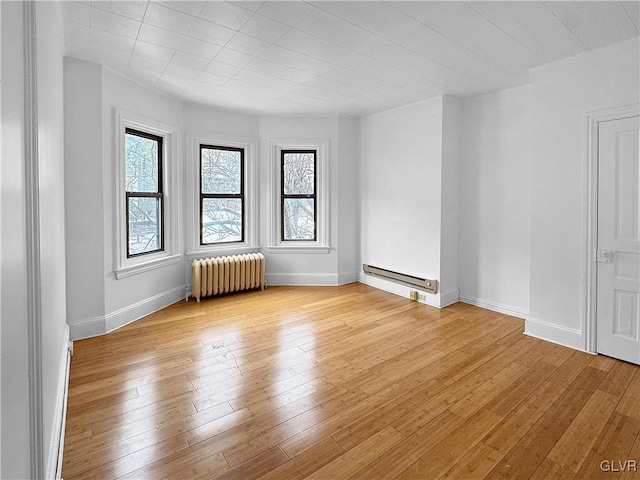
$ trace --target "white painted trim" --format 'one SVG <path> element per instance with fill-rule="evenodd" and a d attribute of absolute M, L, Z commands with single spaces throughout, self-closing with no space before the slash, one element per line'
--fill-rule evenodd
<path fill-rule="evenodd" d="M 357 272 L 353 271 L 355 272 L 342 272 L 338 273 L 338 285 L 346 285 L 352 283 L 356 283 L 358 280 L 358 276 Z"/>
<path fill-rule="evenodd" d="M 411 287 L 377 277 L 359 272 L 358 277 L 359 282 L 384 291 L 409 299 L 409 294 L 410 290 L 416 290 L 420 293 L 418 294 L 426 296 L 424 300 L 417 300 L 421 303 L 438 308 L 442 308 L 440 294 L 432 294 L 419 289 Z"/>
<path fill-rule="evenodd" d="M 69 336 L 69 326 L 65 324 L 65 339 L 61 353 L 58 389 L 55 400 L 54 414 L 51 438 L 49 440 L 49 453 L 46 470 L 46 479 L 61 479 L 62 455 L 64 447 L 64 437 L 66 421 L 66 406 L 67 402 L 70 361 Z"/>
<path fill-rule="evenodd" d="M 150 265 L 163 266 L 162 261 L 175 255 L 180 251 L 180 209 L 181 187 L 178 154 L 179 150 L 179 140 L 176 127 L 160 123 L 137 114 L 114 108 L 116 128 L 113 140 L 115 144 L 116 159 L 114 184 L 116 192 L 116 197 L 113 208 L 115 221 L 114 236 L 114 273 L 117 280 L 123 278 L 150 270 Z M 164 203 L 164 222 L 163 233 L 164 251 L 127 259 L 126 236 L 125 174 L 126 170 L 125 147 L 125 128 L 131 128 L 159 136 L 163 138 Z"/>
<path fill-rule="evenodd" d="M 39 179 L 38 116 L 37 65 L 37 54 L 36 3 L 23 1 L 23 45 L 24 67 L 24 157 L 26 228 L 27 316 L 29 390 L 28 394 L 29 409 L 30 478 L 43 478 L 45 468 L 42 377 L 42 308 L 40 240 Z"/>
<path fill-rule="evenodd" d="M 459 290 L 455 289 L 445 292 L 439 292 L 440 298 L 439 305 L 440 309 L 456 303 L 459 301 Z"/>
<path fill-rule="evenodd" d="M 69 324 L 70 328 L 70 336 L 71 340 L 78 340 L 102 335 L 106 333 L 106 320 L 105 316 L 97 316 L 75 321 Z"/>
<path fill-rule="evenodd" d="M 314 246 L 310 245 L 308 246 L 268 246 L 267 251 L 271 254 L 326 254 L 330 252 L 331 248 L 327 246 Z"/>
<path fill-rule="evenodd" d="M 70 368 L 71 357 L 73 354 L 73 344 L 70 340 L 68 344 L 68 349 L 66 365 L 64 398 L 62 412 L 62 423 L 60 433 L 60 435 L 57 464 L 55 475 L 56 480 L 62 480 L 62 471 L 64 447 L 64 443 L 66 428 L 66 418 L 68 399 Z"/>
<path fill-rule="evenodd" d="M 191 131 L 186 133 L 187 151 L 187 156 L 185 160 L 187 176 L 186 183 L 187 241 L 188 255 L 191 259 L 242 253 L 251 253 L 259 251 L 259 173 L 257 161 L 258 151 L 258 141 L 253 138 L 230 136 Z M 245 222 L 244 241 L 217 245 L 200 245 L 200 190 L 199 159 L 200 145 L 212 145 L 239 148 L 244 150 L 245 170 Z"/>
<path fill-rule="evenodd" d="M 116 279 L 121 279 L 143 273 L 177 263 L 184 258 L 184 254 L 175 254 L 177 255 L 164 256 L 139 264 L 116 270 L 114 272 Z"/>
<path fill-rule="evenodd" d="M 607 121 L 616 120 L 640 115 L 640 103 L 590 113 L 585 117 L 586 140 L 587 138 L 584 199 L 585 211 L 583 223 L 587 234 L 584 242 L 583 253 L 585 277 L 583 292 L 583 304 L 582 327 L 584 334 L 584 341 L 582 349 L 590 353 L 597 353 L 597 265 L 595 261 L 595 252 L 597 248 L 598 174 L 598 140 L 599 123 Z"/>
<path fill-rule="evenodd" d="M 434 294 L 421 289 L 417 287 L 412 287 L 371 275 L 367 275 L 362 272 L 357 275 L 359 282 L 400 296 L 409 299 L 411 290 L 416 290 L 426 298 L 417 300 L 419 303 L 423 303 L 438 308 L 444 308 L 459 301 L 459 291 L 456 289 L 444 292 L 440 291 Z"/>
<path fill-rule="evenodd" d="M 329 253 L 330 249 L 329 203 L 330 199 L 329 171 L 330 159 L 330 144 L 328 139 L 271 139 L 269 143 L 270 159 L 270 177 L 269 186 L 271 231 L 270 232 L 270 242 L 267 250 L 271 253 L 304 254 Z M 316 196 L 316 241 L 303 242 L 299 241 L 293 243 L 280 240 L 281 225 L 280 196 L 281 181 L 280 168 L 281 151 L 289 149 L 315 150 L 317 154 L 316 170 L 317 189 Z"/>
<path fill-rule="evenodd" d="M 529 311 L 522 309 L 475 297 L 461 294 L 459 297 L 459 301 L 465 303 L 507 315 L 513 316 L 518 318 L 525 319 L 529 316 Z"/>
<path fill-rule="evenodd" d="M 186 283 L 179 286 L 105 315 L 78 321 L 70 325 L 70 331 L 71 339 L 74 340 L 96 336 L 111 332 L 128 324 L 177 302 L 184 299 Z"/>
<path fill-rule="evenodd" d="M 580 330 L 562 326 L 529 317 L 525 322 L 525 334 L 537 338 L 581 351 L 586 351 L 583 347 L 583 337 Z"/>
<path fill-rule="evenodd" d="M 130 323 L 179 301 L 184 299 L 184 293 L 186 285 L 183 284 L 179 286 L 118 310 L 105 316 L 107 334 L 125 325 Z"/>

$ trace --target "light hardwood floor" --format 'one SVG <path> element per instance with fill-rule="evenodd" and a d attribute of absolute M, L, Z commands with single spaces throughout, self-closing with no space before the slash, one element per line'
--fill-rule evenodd
<path fill-rule="evenodd" d="M 179 303 L 105 336 L 76 342 L 71 367 L 63 476 L 67 480 L 121 478 L 324 479 L 640 478 L 640 367 L 601 356 L 592 356 L 523 335 L 523 321 L 461 303 L 439 310 L 356 283 L 343 287 L 269 287 L 265 290 Z M 637 461 L 638 471 L 619 471 Z"/>

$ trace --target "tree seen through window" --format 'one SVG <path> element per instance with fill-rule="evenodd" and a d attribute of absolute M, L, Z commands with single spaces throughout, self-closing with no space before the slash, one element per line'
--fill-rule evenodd
<path fill-rule="evenodd" d="M 239 148 L 200 145 L 200 241 L 201 245 L 235 242 L 242 242 L 244 238 L 244 150 Z"/>
<path fill-rule="evenodd" d="M 163 250 L 163 220 L 162 137 L 131 129 L 125 129 L 125 150 L 126 170 L 125 175 L 126 197 L 127 237 L 127 258 Z"/>

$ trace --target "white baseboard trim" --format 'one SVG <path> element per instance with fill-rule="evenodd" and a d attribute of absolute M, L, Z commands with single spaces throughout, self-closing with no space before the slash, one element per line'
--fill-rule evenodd
<path fill-rule="evenodd" d="M 106 323 L 105 316 L 98 316 L 76 321 L 70 323 L 70 336 L 72 340 L 78 340 L 98 336 L 106 333 Z"/>
<path fill-rule="evenodd" d="M 357 276 L 357 272 L 341 272 L 343 273 L 338 273 L 338 285 L 344 285 L 357 282 L 358 281 Z"/>
<path fill-rule="evenodd" d="M 181 300 L 184 300 L 185 284 L 161 293 L 109 314 L 105 316 L 107 333 L 115 330 L 125 325 L 157 311 Z"/>
<path fill-rule="evenodd" d="M 273 273 L 264 275 L 268 286 L 337 286 L 345 283 L 340 283 L 343 279 L 340 274 L 324 273 Z M 353 282 L 344 282 L 348 284 Z"/>
<path fill-rule="evenodd" d="M 409 294 L 410 290 L 418 290 L 419 293 L 425 295 L 425 300 L 418 300 L 418 302 L 435 307 L 440 308 L 444 305 L 441 305 L 442 297 L 438 294 L 431 294 L 416 288 L 411 288 L 407 286 L 393 282 L 377 277 L 371 275 L 367 275 L 363 273 L 359 273 L 359 282 L 384 291 L 395 294 L 404 298 L 409 299 Z M 447 295 L 453 295 L 453 292 L 448 292 Z M 457 296 L 457 291 L 455 291 L 455 295 Z"/>
<path fill-rule="evenodd" d="M 440 292 L 440 309 L 458 302 L 459 300 L 459 292 L 456 288 L 456 290 L 452 290 L 447 292 Z"/>
<path fill-rule="evenodd" d="M 66 410 L 68 391 L 70 361 L 69 338 L 69 326 L 65 324 L 65 335 L 60 360 L 60 367 L 58 377 L 58 389 L 56 393 L 52 433 L 49 443 L 49 448 L 47 462 L 45 467 L 46 479 L 61 479 L 62 459 L 66 420 Z"/>
<path fill-rule="evenodd" d="M 104 316 L 96 317 L 74 322 L 70 326 L 70 332 L 72 341 L 104 334 L 110 332 L 179 301 L 184 299 L 186 284 L 183 284 L 174 288 L 108 314 Z"/>
<path fill-rule="evenodd" d="M 525 334 L 537 338 L 564 346 L 580 351 L 584 351 L 584 344 L 580 330 L 549 323 L 544 321 L 532 318 L 525 319 Z"/>
<path fill-rule="evenodd" d="M 523 319 L 527 318 L 529 314 L 528 311 L 495 302 L 474 297 L 468 295 L 460 294 L 459 301 L 489 310 Z"/>

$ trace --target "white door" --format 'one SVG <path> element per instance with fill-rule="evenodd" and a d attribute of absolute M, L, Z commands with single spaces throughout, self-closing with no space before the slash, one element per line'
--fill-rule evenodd
<path fill-rule="evenodd" d="M 639 116 L 603 122 L 599 124 L 598 162 L 598 243 L 596 255 L 597 267 L 597 352 L 640 365 L 640 219 L 639 196 L 640 173 L 639 162 Z"/>

